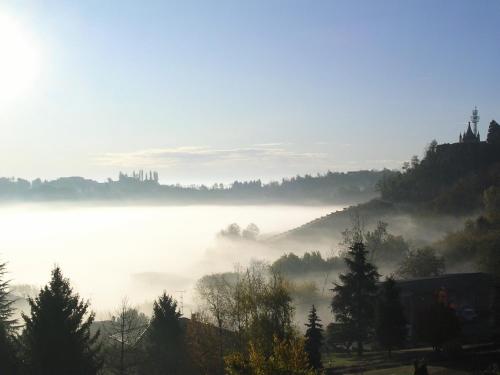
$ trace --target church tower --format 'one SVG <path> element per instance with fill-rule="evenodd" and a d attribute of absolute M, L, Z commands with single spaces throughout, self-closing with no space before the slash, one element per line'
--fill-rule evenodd
<path fill-rule="evenodd" d="M 459 143 L 480 143 L 480 135 L 478 129 L 478 125 L 480 117 L 478 111 L 477 106 L 475 106 L 470 117 L 471 121 L 469 121 L 466 130 L 463 134 L 460 134 Z"/>

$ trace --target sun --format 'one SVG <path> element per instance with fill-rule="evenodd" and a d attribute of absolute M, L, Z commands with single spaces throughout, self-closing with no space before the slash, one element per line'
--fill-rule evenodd
<path fill-rule="evenodd" d="M 2 108 L 24 93 L 32 87 L 39 73 L 40 65 L 39 51 L 35 39 L 21 23 L 15 18 L 0 11 L 0 108 Z"/>

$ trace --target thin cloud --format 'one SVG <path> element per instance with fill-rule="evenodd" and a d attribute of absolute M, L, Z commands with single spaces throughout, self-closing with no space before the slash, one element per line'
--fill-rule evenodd
<path fill-rule="evenodd" d="M 289 150 L 277 144 L 267 144 L 258 146 L 235 148 L 216 148 L 208 147 L 190 146 L 171 148 L 162 148 L 148 149 L 130 152 L 116 153 L 106 153 L 98 155 L 93 158 L 95 163 L 99 165 L 122 167 L 168 168 L 183 165 L 195 164 L 200 165 L 208 165 L 247 162 L 271 162 L 275 163 L 280 162 L 305 161 L 319 161 L 327 159 L 327 154 L 314 152 L 297 152 Z"/>

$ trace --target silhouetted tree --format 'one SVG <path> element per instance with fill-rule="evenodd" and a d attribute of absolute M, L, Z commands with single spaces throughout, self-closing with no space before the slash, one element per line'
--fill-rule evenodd
<path fill-rule="evenodd" d="M 444 258 L 436 254 L 436 251 L 430 247 L 426 247 L 415 251 L 409 251 L 408 255 L 401 263 L 397 273 L 399 276 L 406 279 L 411 278 L 426 277 L 437 276 L 443 274 L 445 270 Z"/>
<path fill-rule="evenodd" d="M 492 120 L 489 126 L 487 138 L 487 142 L 493 144 L 500 144 L 500 125 L 494 120 Z"/>
<path fill-rule="evenodd" d="M 351 246 L 345 258 L 345 261 L 349 272 L 339 275 L 340 284 L 335 284 L 333 289 L 334 295 L 331 305 L 336 321 L 349 325 L 354 335 L 353 339 L 357 344 L 357 351 L 360 356 L 363 352 L 363 341 L 368 338 L 373 323 L 375 298 L 377 290 L 377 283 L 379 276 L 375 266 L 367 261 L 367 252 L 362 242 L 355 242 Z"/>
<path fill-rule="evenodd" d="M 388 351 L 389 357 L 393 348 L 397 348 L 403 345 L 406 335 L 406 321 L 400 299 L 399 290 L 396 283 L 392 277 L 388 277 L 381 286 L 377 301 L 377 307 L 375 317 L 375 334 L 377 341 Z"/>
<path fill-rule="evenodd" d="M 314 305 L 313 305 L 310 312 L 308 316 L 308 323 L 305 324 L 307 328 L 305 335 L 305 350 L 307 354 L 309 363 L 313 369 L 318 369 L 322 368 L 321 357 L 321 348 L 323 344 L 323 330 L 321 322 L 317 314 L 317 311 Z"/>
<path fill-rule="evenodd" d="M 6 263 L 0 263 L 0 371 L 9 374 L 17 374 L 18 368 L 18 360 L 16 350 L 16 346 L 15 326 L 17 322 L 16 320 L 12 318 L 13 312 L 12 304 L 14 300 L 11 295 L 9 287 L 9 281 L 5 280 L 6 270 Z"/>
<path fill-rule="evenodd" d="M 260 231 L 260 230 L 256 224 L 252 223 L 251 223 L 242 231 L 241 236 L 246 239 L 251 240 L 256 240 L 259 235 Z"/>
<path fill-rule="evenodd" d="M 184 349 L 183 330 L 180 319 L 181 314 L 177 306 L 177 302 L 170 296 L 164 293 L 154 302 L 153 309 L 153 314 L 147 331 L 146 342 L 146 348 L 148 360 L 144 370 L 144 374 L 182 374 L 182 367 L 185 353 Z"/>
<path fill-rule="evenodd" d="M 89 311 L 89 303 L 81 300 L 78 295 L 73 292 L 68 279 L 64 278 L 58 266 L 52 272 L 52 278 L 48 285 L 44 287 L 36 298 L 29 298 L 28 301 L 31 308 L 31 316 L 23 315 L 25 326 L 23 334 L 23 342 L 27 363 L 30 373 L 44 375 L 91 374 L 97 374 L 102 365 L 100 354 L 100 346 L 95 344 L 100 333 L 92 335 L 89 328 L 94 320 L 94 314 Z"/>

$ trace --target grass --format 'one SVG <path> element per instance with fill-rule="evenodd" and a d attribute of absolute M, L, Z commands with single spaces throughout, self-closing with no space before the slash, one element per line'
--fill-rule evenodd
<path fill-rule="evenodd" d="M 399 367 L 387 369 L 377 370 L 368 371 L 359 373 L 365 375 L 413 375 L 414 371 L 413 366 L 403 366 Z M 450 369 L 442 367 L 428 366 L 429 375 L 464 375 L 468 374 L 467 372 L 459 371 L 455 369 Z"/>
<path fill-rule="evenodd" d="M 428 348 L 416 349 L 406 351 L 395 351 L 390 358 L 386 352 L 368 351 L 364 353 L 361 357 L 354 354 L 342 353 L 334 353 L 324 357 L 324 364 L 325 368 L 332 368 L 344 374 L 381 375 L 413 375 L 414 371 L 413 365 L 409 365 L 415 358 L 425 358 L 428 353 Z M 466 375 L 468 372 L 457 370 L 456 368 L 452 369 L 440 366 L 428 366 L 429 375 Z"/>

